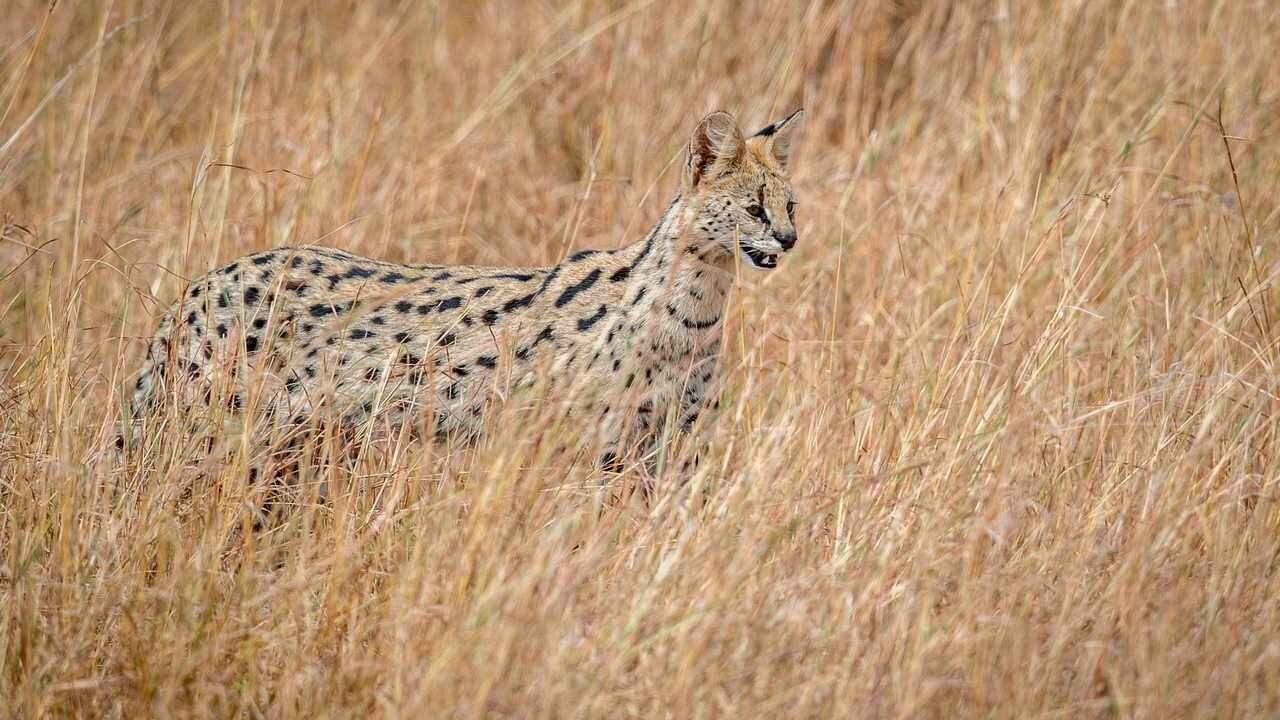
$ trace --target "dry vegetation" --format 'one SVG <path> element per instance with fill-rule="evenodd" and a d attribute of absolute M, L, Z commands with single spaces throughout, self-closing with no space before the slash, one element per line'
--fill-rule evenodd
<path fill-rule="evenodd" d="M 687 716 L 932 717 L 1255 716 L 1280 713 L 1280 470 L 1277 363 L 1280 196 L 1280 14 L 1271 2 L 810 3 L 658 2 L 480 3 L 101 0 L 57 3 L 11 0 L 0 15 L 0 710 L 20 716 Z M 245 531 L 257 491 L 244 483 L 254 433 L 228 417 L 197 418 L 219 438 L 211 450 L 170 417 L 122 460 L 108 449 L 143 338 L 186 278 L 247 251 L 309 241 L 406 262 L 553 263 L 575 247 L 615 247 L 645 231 L 676 183 L 671 163 L 696 116 L 722 106 L 756 126 L 801 103 L 810 111 L 797 167 L 801 244 L 772 276 L 754 276 L 732 299 L 725 401 L 710 455 L 687 486 L 666 482 L 650 505 L 619 491 L 635 481 L 564 463 L 546 450 L 574 428 L 552 419 L 509 419 L 478 449 L 392 438 L 355 457 L 330 444 L 317 448 L 302 485 L 329 484 L 327 503 L 307 495 L 269 531 Z"/>

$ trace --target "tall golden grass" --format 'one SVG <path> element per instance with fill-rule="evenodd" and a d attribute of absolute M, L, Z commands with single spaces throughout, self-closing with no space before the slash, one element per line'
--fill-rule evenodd
<path fill-rule="evenodd" d="M 1280 713 L 1280 478 L 1276 275 L 1280 272 L 1280 8 L 1269 2 L 729 2 L 210 2 L 9 0 L 0 25 L 0 714 L 37 716 L 1004 717 L 1258 717 Z M 282 244 L 320 243 L 395 261 L 546 265 L 581 247 L 614 247 L 640 237 L 674 188 L 676 153 L 701 113 L 728 108 L 750 130 L 801 104 L 809 111 L 795 171 L 801 243 L 774 274 L 749 276 L 732 298 L 724 364 L 728 384 L 708 455 L 684 485 L 666 481 L 647 504 L 618 490 L 636 479 L 558 463 L 548 449 L 574 429 L 554 422 L 499 422 L 487 442 L 463 448 L 396 436 L 361 455 L 320 449 L 300 474 L 313 491 L 266 530 L 248 529 L 256 501 L 244 473 L 260 452 L 251 428 L 214 416 L 215 449 L 162 421 L 124 458 L 109 447 L 145 340 L 183 281 L 237 255 Z"/>

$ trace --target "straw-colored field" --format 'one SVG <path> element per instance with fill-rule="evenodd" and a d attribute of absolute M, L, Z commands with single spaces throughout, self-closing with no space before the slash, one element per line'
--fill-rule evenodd
<path fill-rule="evenodd" d="M 1105 2 L 518 2 L 7 1 L 0 26 L 0 716 L 209 717 L 1260 717 L 1280 714 L 1280 64 L 1280 6 L 1265 1 Z M 122 458 L 110 448 L 128 384 L 160 315 L 186 279 L 242 254 L 284 244 L 320 243 L 394 261 L 548 265 L 577 248 L 618 246 L 642 236 L 677 185 L 678 153 L 696 119 L 715 107 L 735 112 L 749 131 L 802 104 L 808 115 L 795 169 L 800 244 L 772 275 L 750 274 L 730 299 L 723 400 L 709 454 L 683 486 L 668 475 L 650 503 L 631 493 L 636 472 L 614 477 L 551 452 L 576 429 L 545 414 L 506 416 L 476 448 L 385 437 L 354 455 L 336 434 L 309 460 L 299 501 L 271 527 L 249 528 L 261 489 L 245 483 L 260 444 L 235 416 L 188 417 L 215 437 L 212 447 L 185 430 L 174 410 Z"/>

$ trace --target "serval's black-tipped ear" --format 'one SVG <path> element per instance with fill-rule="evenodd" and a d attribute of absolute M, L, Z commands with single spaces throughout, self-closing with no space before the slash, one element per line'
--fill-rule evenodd
<path fill-rule="evenodd" d="M 772 155 L 784 171 L 789 169 L 792 150 L 796 143 L 800 134 L 799 130 L 803 124 L 804 111 L 801 107 L 782 120 L 766 126 L 751 137 L 765 139 L 765 147 Z"/>
<path fill-rule="evenodd" d="M 711 177 L 739 159 L 744 147 L 744 139 L 732 115 L 723 111 L 716 111 L 702 119 L 692 132 L 687 149 L 684 177 L 687 187 L 694 188 L 706 178 Z"/>

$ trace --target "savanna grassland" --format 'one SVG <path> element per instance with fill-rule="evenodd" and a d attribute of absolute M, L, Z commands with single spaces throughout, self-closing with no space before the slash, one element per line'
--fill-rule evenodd
<path fill-rule="evenodd" d="M 0 21 L 0 713 L 15 717 L 1259 717 L 1280 714 L 1280 247 L 1280 6 L 1265 1 L 1067 2 L 384 2 L 8 0 Z M 263 487 L 245 481 L 261 450 L 253 427 L 224 412 L 196 418 L 173 406 L 123 455 L 112 444 L 147 337 L 186 280 L 248 251 L 313 242 L 398 262 L 545 265 L 579 248 L 616 247 L 642 237 L 676 187 L 680 147 L 700 115 L 723 107 L 751 130 L 803 104 L 808 117 L 794 167 L 800 242 L 773 273 L 747 275 L 729 303 L 723 403 L 706 457 L 682 483 L 667 472 L 648 501 L 635 492 L 640 468 L 615 477 L 554 452 L 576 428 L 555 414 L 507 412 L 478 446 L 430 442 L 414 437 L 328 434 L 298 473 L 300 493 L 272 526 L 251 527 Z"/>

